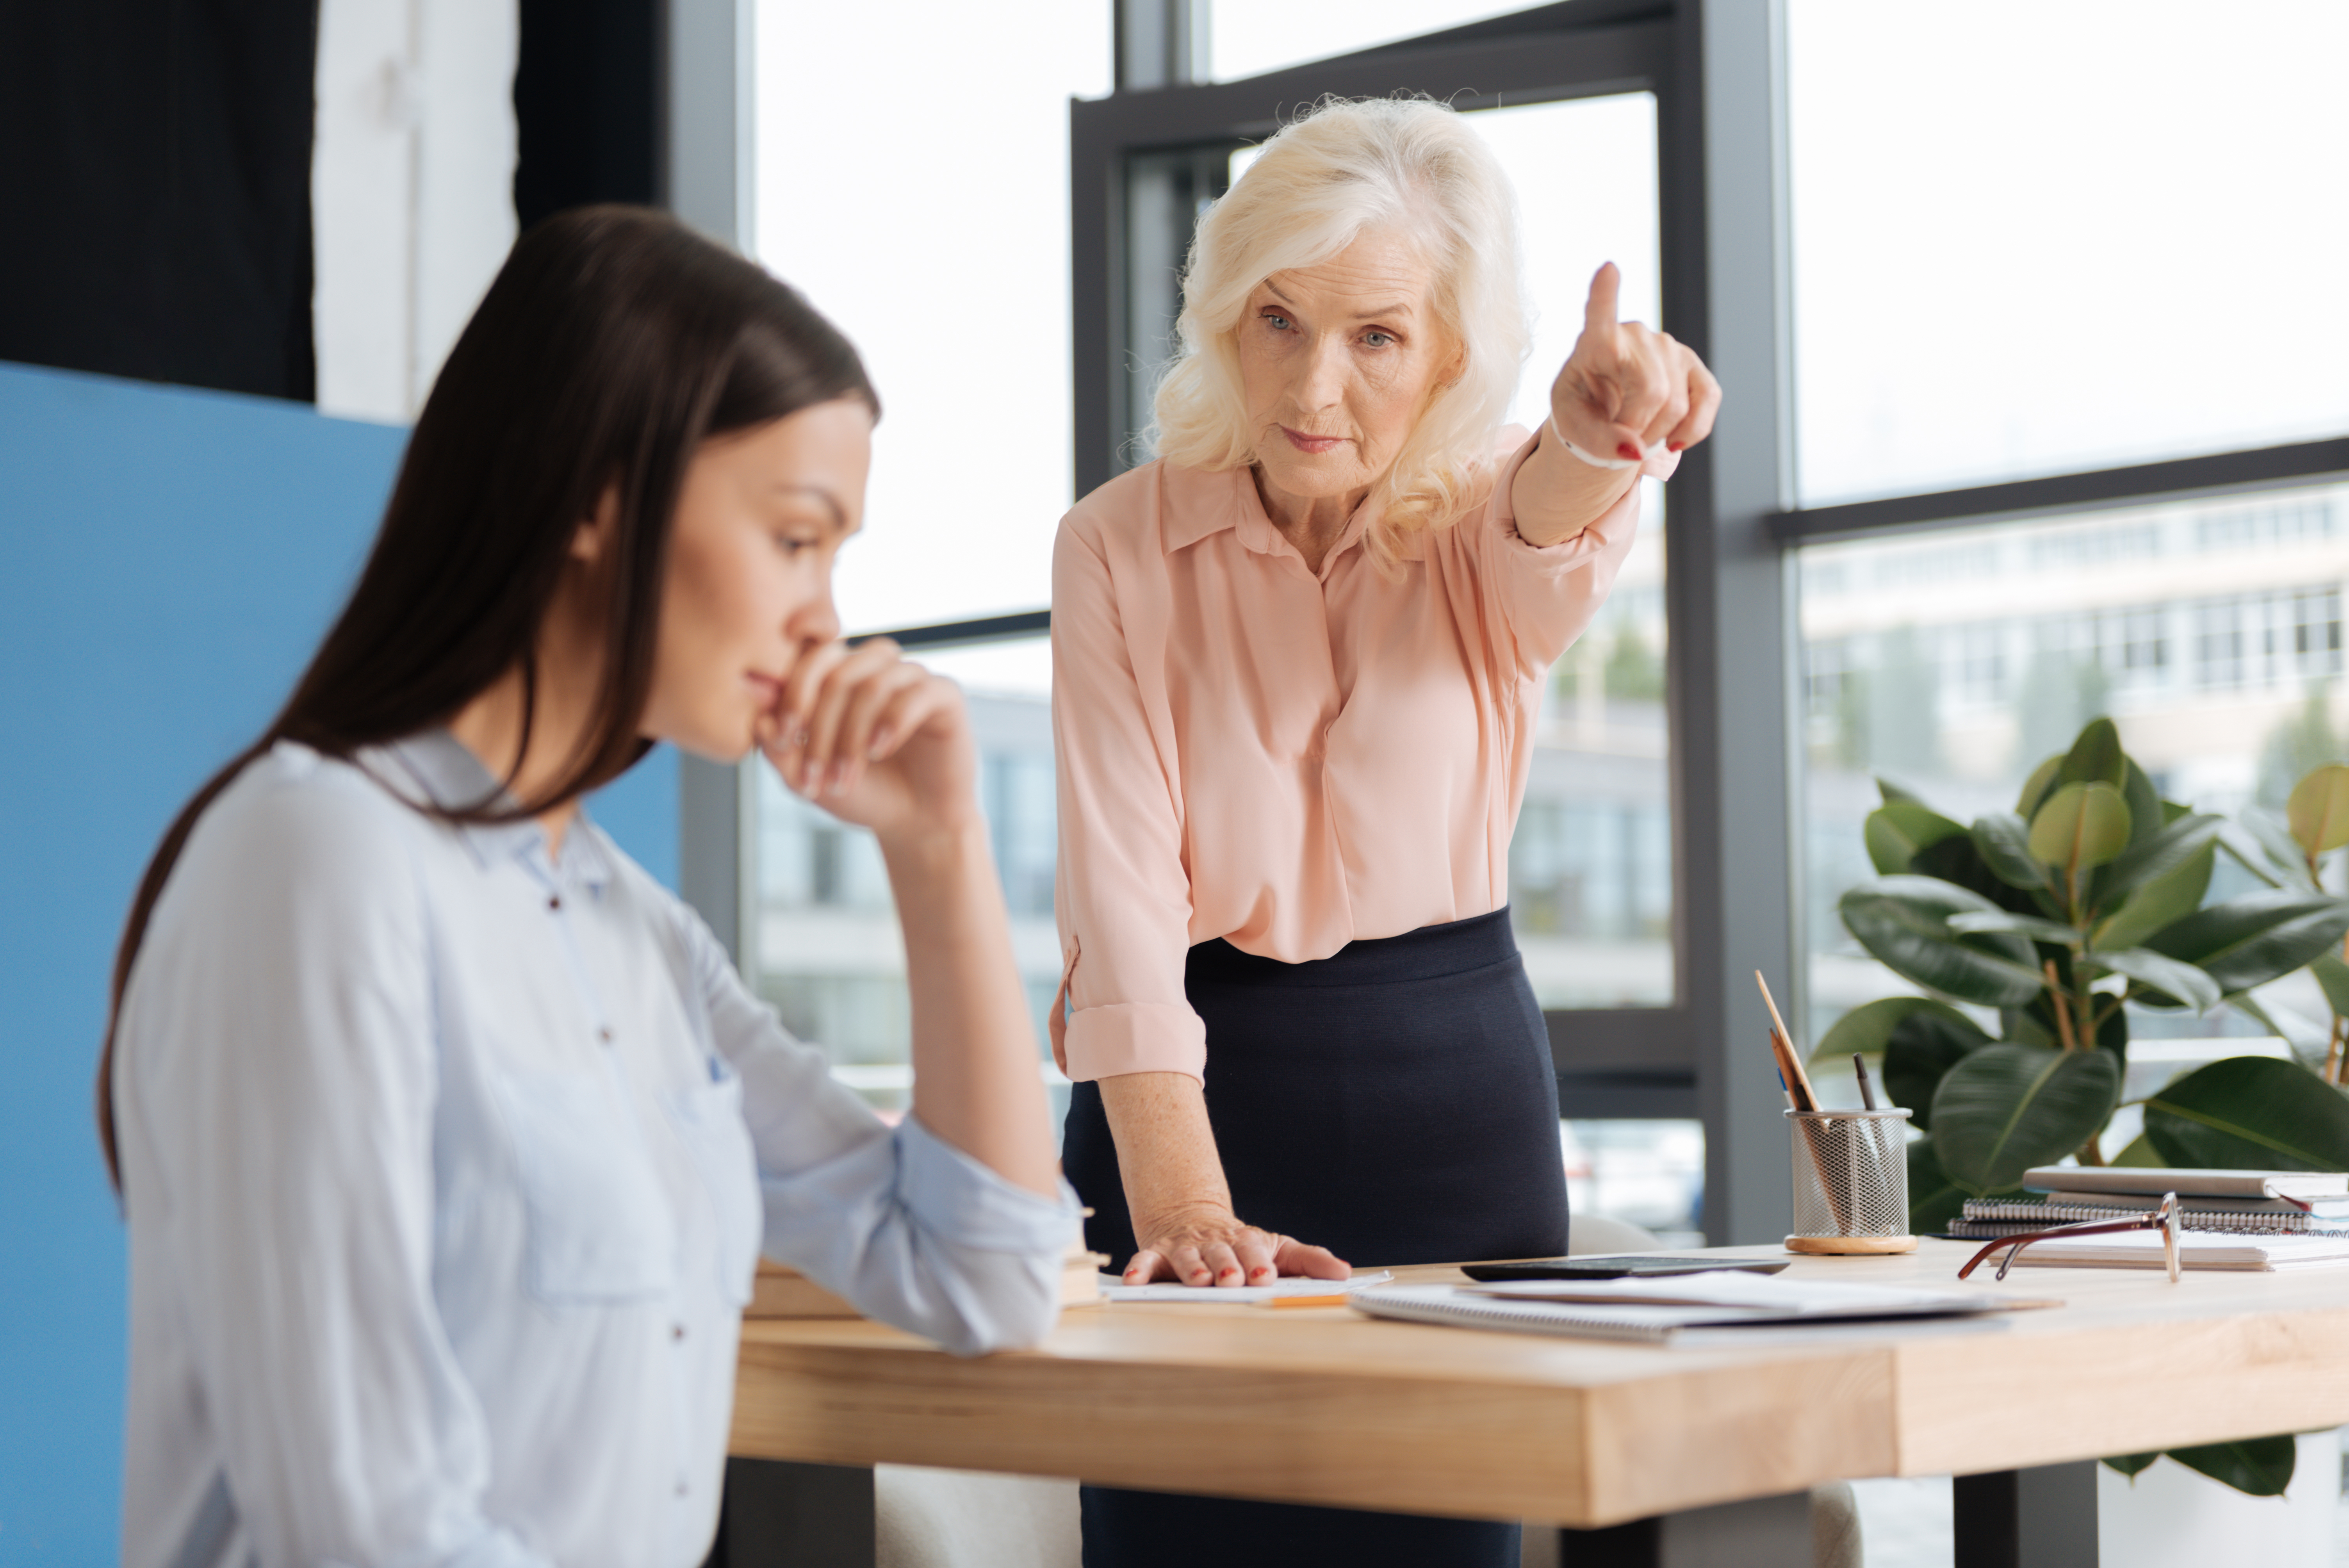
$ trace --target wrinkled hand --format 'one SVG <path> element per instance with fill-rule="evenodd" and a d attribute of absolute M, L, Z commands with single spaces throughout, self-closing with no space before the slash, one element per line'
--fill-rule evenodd
<path fill-rule="evenodd" d="M 870 829 L 879 837 L 961 827 L 977 812 L 975 747 L 961 691 L 953 682 L 905 660 L 896 644 L 876 637 L 854 647 L 837 641 L 809 649 L 792 672 L 775 708 L 760 719 L 756 735 L 762 750 L 790 789 L 845 821 Z"/>
<path fill-rule="evenodd" d="M 1720 385 L 1696 355 L 1669 335 L 1639 324 L 1616 321 L 1620 274 L 1611 261 L 1600 268 L 1591 283 L 1583 333 L 1551 389 L 1551 415 L 1559 433 L 1588 457 L 1639 461 L 1660 445 L 1674 454 L 1704 439 L 1711 430 L 1722 398 Z"/>
<path fill-rule="evenodd" d="M 1342 1281 L 1350 1276 L 1351 1267 L 1327 1250 L 1242 1222 L 1227 1211 L 1202 1209 L 1182 1216 L 1136 1223 L 1137 1233 L 1147 1239 L 1123 1273 L 1123 1283 L 1134 1285 L 1165 1279 L 1190 1285 L 1230 1287 L 1268 1284 L 1282 1274 Z"/>

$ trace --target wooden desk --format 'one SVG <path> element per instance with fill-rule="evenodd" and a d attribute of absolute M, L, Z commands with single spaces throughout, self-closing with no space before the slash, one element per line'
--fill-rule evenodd
<path fill-rule="evenodd" d="M 1454 1515 L 1530 1518 L 1583 1530 L 1801 1493 L 1820 1481 L 1877 1476 L 1999 1472 L 2349 1422 L 2349 1269 L 2271 1276 L 2191 1273 L 2174 1286 L 2158 1272 L 2027 1268 L 1994 1290 L 2065 1299 L 2063 1308 L 2015 1315 L 1997 1332 L 1950 1326 L 1837 1332 L 1806 1343 L 1689 1350 L 1376 1322 L 1344 1310 L 1122 1304 L 1072 1309 L 1039 1350 L 957 1362 L 895 1330 L 854 1320 L 754 1321 L 744 1327 L 731 1453 L 747 1458 L 853 1468 L 889 1462 L 1054 1476 L 1163 1490 Z M 1951 1288 L 1966 1246 L 1926 1241 L 1913 1257 L 1795 1260 L 1799 1275 Z M 1409 1280 L 1459 1279 L 1451 1269 L 1412 1269 Z"/>

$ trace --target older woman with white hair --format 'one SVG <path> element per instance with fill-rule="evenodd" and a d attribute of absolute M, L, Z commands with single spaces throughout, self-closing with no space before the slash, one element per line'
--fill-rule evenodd
<path fill-rule="evenodd" d="M 1510 185 L 1464 119 L 1428 100 L 1329 101 L 1282 130 L 1199 225 L 1185 275 L 1180 356 L 1155 396 L 1157 458 L 1084 497 L 1061 523 L 1054 562 L 1053 634 L 1064 1004 L 1051 1009 L 1057 1055 L 1075 1086 L 1063 1143 L 1066 1172 L 1092 1210 L 1091 1244 L 1126 1262 L 1125 1278 L 1234 1287 L 1291 1274 L 1344 1278 L 1349 1260 L 1392 1264 L 1562 1253 L 1568 1235 L 1556 1088 L 1544 1026 L 1507 923 L 1506 869 L 1547 672 L 1604 601 L 1637 531 L 1640 475 L 1666 476 L 1712 426 L 1720 389 L 1692 352 L 1655 330 L 1615 321 L 1616 270 L 1601 269 L 1539 434 L 1502 426 L 1529 346 Z M 1087 1568 L 1212 1561 L 1515 1565 L 1516 1526 L 1085 1490 Z"/>

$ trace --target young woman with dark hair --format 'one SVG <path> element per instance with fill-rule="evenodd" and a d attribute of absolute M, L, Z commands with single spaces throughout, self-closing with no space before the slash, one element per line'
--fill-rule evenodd
<path fill-rule="evenodd" d="M 762 1245 L 877 1315 L 968 1353 L 1034 1342 L 1050 1325 L 1074 1202 L 1058 1179 L 1030 1025 L 975 796 L 974 745 L 957 692 L 880 643 L 842 644 L 828 586 L 835 551 L 859 525 L 876 400 L 852 346 L 788 287 L 656 212 L 595 208 L 548 220 L 521 240 L 438 378 L 358 586 L 282 713 L 174 821 L 139 891 L 119 955 L 98 1112 L 129 1222 L 132 1350 L 122 1560 L 130 1564 L 694 1564 L 716 1523 L 740 1310 Z M 704 925 L 586 820 L 578 800 L 662 740 L 723 761 L 761 748 L 792 788 L 877 835 L 905 922 L 917 1089 L 904 1126 L 886 1129 L 750 995 Z"/>

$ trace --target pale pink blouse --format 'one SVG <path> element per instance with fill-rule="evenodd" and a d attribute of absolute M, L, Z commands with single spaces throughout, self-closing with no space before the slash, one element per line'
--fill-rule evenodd
<path fill-rule="evenodd" d="M 1051 626 L 1059 820 L 1056 901 L 1068 1006 L 1051 1009 L 1056 1059 L 1072 1080 L 1163 1069 L 1205 1077 L 1206 1028 L 1185 997 L 1185 950 L 1213 937 L 1284 963 L 1328 957 L 1356 938 L 1381 938 L 1490 912 L 1506 903 L 1508 844 L 1525 787 L 1545 675 L 1606 598 L 1638 530 L 1639 488 L 1571 540 L 1537 549 L 1516 535 L 1509 483 L 1535 442 L 1514 426 L 1502 433 L 1490 494 L 1452 527 L 1425 535 L 1398 580 L 1383 577 L 1363 551 L 1359 511 L 1315 574 L 1267 516 L 1248 469 L 1212 472 L 1152 462 L 1102 485 L 1067 513 L 1055 543 Z"/>

